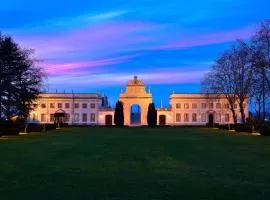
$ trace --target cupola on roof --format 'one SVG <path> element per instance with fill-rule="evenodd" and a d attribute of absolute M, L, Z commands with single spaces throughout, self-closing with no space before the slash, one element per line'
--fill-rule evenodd
<path fill-rule="evenodd" d="M 134 76 L 133 80 L 130 80 L 127 84 L 127 86 L 144 86 L 144 84 L 142 80 L 139 80 L 137 76 Z"/>

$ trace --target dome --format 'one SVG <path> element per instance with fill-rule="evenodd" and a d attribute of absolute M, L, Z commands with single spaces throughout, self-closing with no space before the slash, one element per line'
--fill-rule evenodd
<path fill-rule="evenodd" d="M 127 85 L 128 86 L 144 86 L 144 83 L 140 80 L 139 80 L 137 76 L 134 76 L 133 80 L 130 80 Z"/>

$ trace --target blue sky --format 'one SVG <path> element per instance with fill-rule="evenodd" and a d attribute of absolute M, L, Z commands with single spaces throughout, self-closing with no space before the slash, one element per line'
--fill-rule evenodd
<path fill-rule="evenodd" d="M 171 0 L 136 0 L 130 1 L 122 0 L 108 1 L 102 0 L 98 1 L 82 0 L 73 1 L 55 0 L 39 1 L 33 0 L 19 0 L 5 1 L 1 0 L 0 15 L 0 31 L 13 36 L 15 40 L 23 46 L 35 49 L 35 57 L 43 61 L 38 64 L 43 67 L 47 73 L 46 88 L 51 92 L 60 91 L 73 92 L 99 92 L 107 94 L 112 104 L 117 100 L 120 91 L 134 75 L 138 75 L 152 91 L 155 103 L 159 105 L 161 98 L 167 106 L 169 94 L 173 91 L 178 92 L 198 92 L 200 88 L 200 81 L 218 55 L 232 44 L 236 39 L 247 39 L 254 33 L 259 22 L 270 17 L 269 9 L 270 5 L 270 0 L 240 0 L 236 1 L 230 0 L 187 1 Z"/>

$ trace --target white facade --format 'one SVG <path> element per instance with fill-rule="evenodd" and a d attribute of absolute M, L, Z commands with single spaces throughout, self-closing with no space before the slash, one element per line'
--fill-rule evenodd
<path fill-rule="evenodd" d="M 93 93 L 83 94 L 78 94 L 52 93 L 50 94 L 41 94 L 37 101 L 35 103 L 34 110 L 30 113 L 29 122 L 36 123 L 54 123 L 55 121 L 54 117 L 56 113 L 61 113 L 65 115 L 64 120 L 65 123 L 76 125 L 114 125 L 114 109 L 110 108 L 102 107 L 102 99 L 101 95 Z M 225 97 L 223 96 L 200 94 L 179 94 L 175 93 L 170 95 L 169 99 L 170 107 L 168 108 L 157 108 L 157 121 L 158 125 L 203 125 L 216 123 L 221 124 L 232 124 L 233 120 L 232 113 Z M 120 93 L 119 100 L 123 103 L 124 113 L 124 125 L 131 125 L 131 107 L 135 104 L 140 107 L 140 125 L 147 125 L 147 112 L 149 103 L 152 103 L 152 95 L 150 91 L 146 91 L 144 83 L 136 77 L 127 83 L 125 91 Z M 238 104 L 235 104 L 235 107 L 238 123 L 241 123 L 241 117 Z M 245 103 L 245 114 L 248 118 L 248 98 Z"/>
<path fill-rule="evenodd" d="M 98 117 L 98 113 L 102 103 L 102 97 L 98 94 L 94 94 L 89 93 L 83 94 L 75 94 L 69 93 L 71 94 L 61 93 L 48 93 L 46 94 L 41 94 L 40 96 L 34 104 L 34 110 L 30 113 L 28 121 L 34 123 L 54 123 L 55 119 L 54 118 L 54 113 L 64 113 L 65 117 L 64 121 L 69 124 L 99 124 Z"/>

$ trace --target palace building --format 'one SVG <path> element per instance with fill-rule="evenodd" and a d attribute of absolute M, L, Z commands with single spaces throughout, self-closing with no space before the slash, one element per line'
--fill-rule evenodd
<path fill-rule="evenodd" d="M 32 123 L 55 123 L 56 119 L 59 122 L 67 123 L 71 125 L 113 125 L 114 117 L 114 108 L 108 108 L 107 98 L 97 93 L 45 93 L 40 95 L 36 102 L 33 104 L 34 108 L 30 113 L 28 121 Z M 170 106 L 167 108 L 157 108 L 157 121 L 158 125 L 203 125 L 216 123 L 223 124 L 233 123 L 233 117 L 226 98 L 222 96 L 201 94 L 186 94 L 174 93 L 169 96 L 169 102 Z M 124 125 L 147 125 L 147 116 L 148 106 L 152 101 L 152 95 L 150 91 L 146 91 L 145 84 L 135 76 L 134 78 L 127 83 L 125 91 L 120 91 L 119 100 L 123 103 L 124 113 Z M 241 118 L 240 111 L 237 104 L 235 104 L 236 113 L 238 122 L 241 123 Z M 248 117 L 248 98 L 245 103 L 245 113 Z"/>

